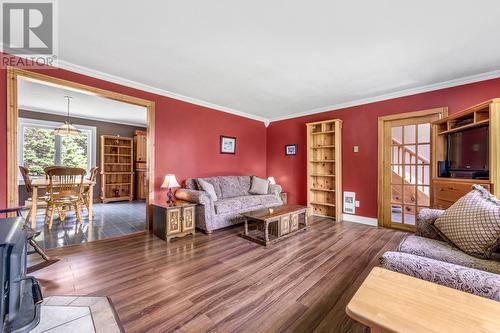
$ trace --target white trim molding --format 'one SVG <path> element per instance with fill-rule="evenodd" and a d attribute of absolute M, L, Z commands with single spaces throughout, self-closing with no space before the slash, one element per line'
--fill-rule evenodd
<path fill-rule="evenodd" d="M 378 225 L 378 220 L 375 218 L 366 217 L 357 215 L 347 214 L 344 213 L 342 216 L 343 221 L 358 223 L 377 227 Z"/>
<path fill-rule="evenodd" d="M 408 89 L 402 90 L 387 94 L 361 99 L 335 104 L 309 110 L 301 112 L 269 119 L 272 122 L 296 118 L 309 115 L 338 110 L 351 107 L 373 103 L 408 96 L 454 87 L 488 80 L 493 79 L 500 78 L 500 70 L 496 70 L 494 71 L 478 74 L 446 81 Z"/>

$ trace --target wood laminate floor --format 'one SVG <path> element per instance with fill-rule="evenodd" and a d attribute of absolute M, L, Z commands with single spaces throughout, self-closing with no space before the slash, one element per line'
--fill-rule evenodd
<path fill-rule="evenodd" d="M 49 250 L 50 255 L 61 257 L 59 262 L 33 273 L 40 281 L 45 295 L 81 295 L 110 296 L 126 332 L 326 332 L 361 332 L 364 327 L 346 317 L 345 306 L 383 252 L 396 248 L 404 233 L 388 229 L 382 229 L 347 222 L 335 223 L 326 219 L 313 219 L 311 229 L 267 248 L 236 236 L 243 230 L 239 227 L 215 232 L 210 236 L 199 233 L 193 238 L 175 240 L 169 244 L 149 234 L 140 235 L 118 240 L 109 240 L 78 246 Z"/>

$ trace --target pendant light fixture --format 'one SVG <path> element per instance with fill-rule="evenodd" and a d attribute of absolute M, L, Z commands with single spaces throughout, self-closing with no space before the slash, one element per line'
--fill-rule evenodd
<path fill-rule="evenodd" d="M 75 137 L 80 136 L 81 132 L 81 131 L 71 124 L 69 120 L 70 114 L 70 102 L 72 98 L 73 97 L 67 96 L 64 97 L 67 99 L 67 120 L 61 125 L 58 128 L 54 130 L 54 134 L 59 136 L 66 137 Z"/>

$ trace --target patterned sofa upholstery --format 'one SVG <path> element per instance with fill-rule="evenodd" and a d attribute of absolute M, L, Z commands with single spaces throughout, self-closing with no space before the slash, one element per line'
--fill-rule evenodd
<path fill-rule="evenodd" d="M 208 193 L 200 189 L 196 179 L 186 179 L 185 188 L 178 189 L 175 196 L 179 199 L 197 203 L 196 210 L 196 226 L 209 234 L 214 230 L 237 224 L 244 221 L 240 215 L 241 213 L 263 208 L 278 206 L 283 204 L 280 196 L 281 190 L 281 186 L 272 184 L 269 187 L 268 194 L 262 195 L 254 195 L 249 193 L 251 185 L 251 176 L 216 176 L 218 177 L 201 178 L 213 185 L 216 193 L 217 201 L 212 200 Z"/>
<path fill-rule="evenodd" d="M 436 283 L 487 298 L 500 301 L 500 253 L 494 253 L 491 259 L 480 259 L 467 254 L 443 240 L 431 225 L 441 215 L 443 210 L 422 209 L 417 219 L 417 229 L 415 235 L 409 235 L 402 240 L 396 252 L 385 252 L 381 259 L 381 263 L 384 268 Z"/>

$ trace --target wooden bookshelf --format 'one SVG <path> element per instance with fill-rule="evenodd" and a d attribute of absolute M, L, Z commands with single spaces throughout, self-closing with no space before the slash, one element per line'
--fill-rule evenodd
<path fill-rule="evenodd" d="M 101 137 L 101 199 L 103 203 L 118 201 L 133 201 L 133 184 L 134 180 L 133 163 L 133 139 L 126 137 L 103 135 Z"/>
<path fill-rule="evenodd" d="M 307 124 L 307 151 L 308 199 L 309 214 L 322 216 L 333 217 L 337 222 L 341 220 L 342 209 L 341 144 L 341 136 L 342 120 L 335 119 Z"/>

